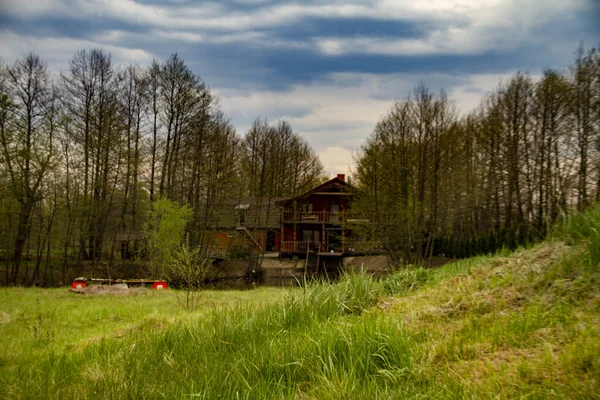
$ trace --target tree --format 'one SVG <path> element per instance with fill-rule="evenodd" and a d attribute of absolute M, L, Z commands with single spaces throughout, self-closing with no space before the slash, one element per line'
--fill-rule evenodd
<path fill-rule="evenodd" d="M 155 276 L 163 276 L 166 272 L 167 263 L 180 246 L 184 237 L 186 226 L 192 215 L 192 211 L 187 205 L 179 206 L 173 201 L 163 197 L 153 202 L 145 223 L 144 231 L 146 232 L 149 258 L 153 265 L 152 269 Z"/>
<path fill-rule="evenodd" d="M 9 190 L 18 204 L 18 220 L 12 255 L 12 267 L 6 283 L 17 284 L 24 246 L 30 235 L 32 214 L 35 204 L 42 200 L 44 196 L 42 186 L 44 179 L 52 168 L 54 160 L 54 137 L 59 109 L 57 92 L 50 82 L 46 66 L 37 55 L 31 53 L 24 58 L 16 61 L 13 65 L 3 68 L 1 72 L 3 84 L 0 95 L 0 141 L 4 164 L 10 179 Z"/>
<path fill-rule="evenodd" d="M 82 149 L 83 178 L 82 203 L 79 220 L 80 248 L 79 258 L 92 259 L 97 264 L 102 252 L 106 225 L 111 203 L 109 180 L 114 167 L 119 165 L 120 153 L 114 154 L 112 146 L 115 142 L 119 142 L 119 120 L 117 114 L 117 103 L 111 57 L 100 50 L 93 50 L 89 52 L 83 50 L 76 53 L 70 63 L 69 74 L 62 76 L 65 89 L 65 104 L 73 120 L 73 125 L 70 131 L 73 143 Z"/>

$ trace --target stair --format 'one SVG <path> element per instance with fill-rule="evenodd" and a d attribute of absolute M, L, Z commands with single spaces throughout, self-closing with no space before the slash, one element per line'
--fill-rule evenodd
<path fill-rule="evenodd" d="M 256 240 L 249 230 L 244 226 L 239 226 L 241 227 L 237 227 L 236 230 L 245 232 L 245 233 L 250 239 L 254 244 L 259 251 L 262 252 L 262 249 L 260 245 Z"/>
<path fill-rule="evenodd" d="M 319 257 L 317 253 L 315 252 L 308 252 L 307 254 L 306 265 L 306 271 L 307 275 L 311 276 L 315 276 L 316 275 L 318 271 Z"/>

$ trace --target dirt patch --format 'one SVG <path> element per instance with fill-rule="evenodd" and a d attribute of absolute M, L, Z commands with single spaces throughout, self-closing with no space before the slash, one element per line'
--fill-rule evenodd
<path fill-rule="evenodd" d="M 121 296 L 126 295 L 136 295 L 147 292 L 149 289 L 142 287 L 137 287 L 131 288 L 124 284 L 117 284 L 115 285 L 91 285 L 84 288 L 75 289 L 71 289 L 70 292 L 86 295 L 117 295 Z"/>

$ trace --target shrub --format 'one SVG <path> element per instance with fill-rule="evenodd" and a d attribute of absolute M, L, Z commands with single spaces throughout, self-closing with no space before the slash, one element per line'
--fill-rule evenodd
<path fill-rule="evenodd" d="M 199 292 L 209 267 L 208 259 L 200 257 L 200 248 L 190 248 L 189 242 L 186 238 L 175 253 L 171 257 L 171 261 L 169 271 L 169 279 L 175 286 L 179 286 L 184 290 L 185 296 L 183 303 L 185 309 L 190 310 L 194 310 L 197 306 L 199 299 Z"/>

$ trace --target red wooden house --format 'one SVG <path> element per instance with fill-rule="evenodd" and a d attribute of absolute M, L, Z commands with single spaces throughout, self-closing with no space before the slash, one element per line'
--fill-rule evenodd
<path fill-rule="evenodd" d="M 281 236 L 280 251 L 281 255 L 303 254 L 314 252 L 324 255 L 333 255 L 337 256 L 364 251 L 356 246 L 368 242 L 363 229 L 359 238 L 356 231 L 356 223 L 370 222 L 363 217 L 352 214 L 351 209 L 352 192 L 351 187 L 345 180 L 345 174 L 338 174 L 336 177 L 296 197 L 279 201 L 278 205 L 282 207 L 281 216 Z"/>
<path fill-rule="evenodd" d="M 294 198 L 264 199 L 247 198 L 243 199 L 231 199 L 212 208 L 210 254 L 226 258 L 230 250 L 236 246 L 255 249 L 264 252 L 279 253 L 282 257 L 298 255 L 302 257 L 311 255 L 327 257 L 331 261 L 345 255 L 370 254 L 380 252 L 380 247 L 374 239 L 370 216 L 353 213 L 351 209 L 353 194 L 351 186 L 346 182 L 344 174 L 338 174 L 336 177 Z"/>

